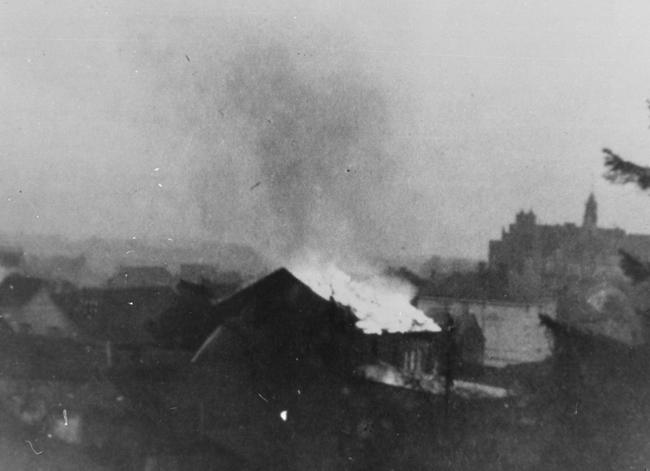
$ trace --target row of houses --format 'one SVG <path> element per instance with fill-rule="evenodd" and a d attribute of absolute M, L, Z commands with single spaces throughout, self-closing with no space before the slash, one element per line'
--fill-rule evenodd
<path fill-rule="evenodd" d="M 100 280 L 98 274 L 92 272 L 88 265 L 86 257 L 82 254 L 77 256 L 54 255 L 48 256 L 39 256 L 27 254 L 19 247 L 12 247 L 0 246 L 0 269 L 4 272 L 17 272 L 34 277 L 55 280 L 66 280 L 70 282 L 87 281 L 92 280 L 92 284 L 103 285 L 114 288 L 156 286 L 171 286 L 180 279 L 195 283 L 228 284 L 235 284 L 243 282 L 240 273 L 224 270 L 214 264 L 206 263 L 181 263 L 173 273 L 167 265 L 119 265 L 114 274 L 106 279 Z"/>
<path fill-rule="evenodd" d="M 197 284 L 228 285 L 237 285 L 242 284 L 243 280 L 240 274 L 236 272 L 220 270 L 217 266 L 209 264 L 181 264 L 179 270 L 178 276 L 173 275 L 166 266 L 120 266 L 115 274 L 107 280 L 107 286 L 115 288 L 144 287 L 142 286 L 171 286 L 180 279 L 189 282 Z"/>
<path fill-rule="evenodd" d="M 10 273 L 0 284 L 0 324 L 6 332 L 73 339 L 83 341 L 110 342 L 117 346 L 152 346 L 160 344 L 174 345 L 163 336 L 169 332 L 162 331 L 159 326 L 162 320 L 176 320 L 177 334 L 184 334 L 183 328 L 191 327 L 191 318 L 203 317 L 209 319 L 211 306 L 221 297 L 235 290 L 239 285 L 220 285 L 196 284 L 182 280 L 174 286 L 166 285 L 78 288 L 68 283 L 27 276 L 19 273 Z"/>
<path fill-rule="evenodd" d="M 541 317 L 556 318 L 557 303 L 552 299 L 534 303 L 495 302 L 427 297 L 417 299 L 417 308 L 433 321 L 433 329 L 407 329 L 392 332 L 387 326 L 376 332 L 365 332 L 352 310 L 333 299 L 326 299 L 316 294 L 304 283 L 287 270 L 281 269 L 239 291 L 216 306 L 214 313 L 221 321 L 194 356 L 196 360 L 229 358 L 242 348 L 250 355 L 265 363 L 259 374 L 285 375 L 299 364 L 329 366 L 337 371 L 370 372 L 373 378 L 402 385 L 409 380 L 440 377 L 462 373 L 465 367 L 500 367 L 525 363 L 543 362 L 553 353 L 553 340 L 540 321 Z M 283 361 L 273 360 L 280 350 Z M 283 365 L 275 369 L 271 365 Z"/>
<path fill-rule="evenodd" d="M 278 462 L 274 469 L 287 469 L 282 461 L 288 443 L 293 442 L 282 434 L 313 423 L 324 403 L 331 402 L 328 411 L 335 411 L 362 396 L 359 415 L 347 429 L 356 430 L 372 418 L 373 404 L 363 402 L 376 394 L 347 393 L 350 379 L 360 376 L 383 383 L 442 394 L 447 390 L 435 379 L 449 374 L 449 339 L 441 314 L 448 314 L 467 340 L 474 331 L 484 337 L 483 343 L 461 342 L 461 347 L 470 353 L 467 360 L 480 363 L 535 361 L 541 357 L 529 350 L 512 353 L 528 341 L 507 342 L 520 332 L 507 328 L 507 317 L 517 317 L 522 306 L 460 305 L 447 299 L 420 298 L 419 306 L 429 317 L 396 310 L 392 316 L 402 317 L 398 323 L 371 310 L 365 316 L 336 298 L 319 295 L 309 285 L 284 268 L 230 293 L 215 293 L 210 286 L 183 280 L 174 286 L 82 288 L 12 273 L 0 283 L 0 315 L 6 331 L 105 343 L 117 346 L 163 346 L 194 351 L 193 361 L 185 369 L 197 368 L 195 377 L 186 376 L 174 386 L 180 393 L 174 397 L 165 371 L 166 384 L 154 384 L 144 395 L 142 381 L 126 375 L 119 386 L 131 402 L 142 397 L 142 412 L 156 405 L 151 416 L 159 425 L 168 419 L 170 432 L 179 433 L 179 417 L 193 417 L 184 433 L 197 435 L 255 463 Z M 528 318 L 549 311 L 546 306 L 530 306 Z M 527 338 L 535 338 L 533 322 L 520 324 L 533 333 Z M 397 419 L 389 424 L 390 431 L 399 426 Z M 187 327 L 185 338 L 174 338 Z M 167 344 L 161 345 L 160 338 L 165 332 Z M 502 335 L 501 344 L 491 336 Z M 386 417 L 376 418 L 384 425 Z M 307 448 L 307 442 L 294 445 Z M 396 408 L 405 396 L 399 396 Z M 316 438 L 310 443 L 318 448 Z M 289 419 L 290 429 L 283 426 Z M 466 319 L 476 319 L 475 325 Z"/>
<path fill-rule="evenodd" d="M 120 344 L 142 344 L 155 343 L 154 337 L 168 337 L 163 346 L 178 346 L 191 349 L 200 344 L 209 329 L 215 325 L 210 318 L 210 303 L 226 295 L 244 283 L 239 274 L 220 271 L 217 266 L 206 264 L 182 264 L 176 277 L 164 266 L 121 266 L 103 287 L 77 289 L 62 282 L 55 283 L 36 277 L 12 277 L 0 287 L 0 313 L 14 331 L 35 333 L 45 335 L 79 336 L 81 331 Z M 440 316 L 451 315 L 456 325 L 456 331 L 463 340 L 463 356 L 467 363 L 498 367 L 525 362 L 543 361 L 551 354 L 552 345 L 545 329 L 539 324 L 539 315 L 556 318 L 557 302 L 551 299 L 528 302 L 487 301 L 425 296 L 418 300 L 418 307 L 440 323 L 447 322 Z M 0 264 L 6 269 L 20 271 L 25 261 L 21 249 L 0 249 Z M 420 354 L 403 361 L 420 363 Z M 2 286 L 15 286 L 3 295 Z M 178 310 L 175 316 L 169 310 Z"/>
<path fill-rule="evenodd" d="M 174 286 L 165 284 L 133 287 L 126 286 L 77 289 L 69 284 L 30 277 L 14 273 L 6 277 L 0 285 L 0 317 L 4 326 L 14 332 L 78 339 L 90 338 L 100 341 L 109 341 L 116 345 L 155 345 L 166 348 L 196 349 L 225 316 L 214 309 L 217 302 L 241 286 L 234 277 L 229 285 L 211 285 L 182 280 Z M 540 325 L 539 315 L 556 318 L 557 303 L 553 300 L 545 300 L 535 303 L 516 303 L 500 301 L 484 301 L 431 297 L 423 297 L 418 300 L 418 307 L 439 324 L 446 325 L 445 315 L 451 316 L 455 324 L 458 341 L 462 343 L 461 354 L 465 363 L 499 367 L 513 364 L 542 361 L 551 355 L 552 343 L 545 329 Z M 397 360 L 395 350 L 382 345 L 375 345 L 374 349 L 391 358 L 391 364 L 412 365 L 411 369 L 422 370 L 434 362 L 421 348 L 414 352 L 402 352 Z M 390 343 L 385 335 L 383 343 Z"/>
<path fill-rule="evenodd" d="M 401 420 L 414 410 L 418 420 L 429 423 L 430 443 L 434 443 L 436 433 L 444 433 L 445 399 L 452 391 L 471 390 L 483 397 L 502 398 L 509 394 L 508 390 L 468 381 L 451 383 L 450 364 L 454 354 L 452 331 L 456 330 L 471 338 L 471 325 L 462 320 L 478 314 L 478 334 L 485 337 L 477 352 L 472 342 L 460 342 L 460 347 L 476 354 L 468 360 L 490 365 L 541 360 L 549 350 L 538 335 L 539 313 L 551 311 L 553 304 L 528 306 L 526 321 L 518 325 L 528 335 L 524 340 L 500 342 L 491 335 L 513 336 L 519 332 L 507 329 L 508 318 L 519 316 L 520 305 L 474 305 L 467 301 L 463 307 L 453 300 L 419 299 L 419 308 L 437 321 L 428 322 L 395 309 L 392 316 L 406 316 L 403 328 L 395 329 L 393 319 L 386 319 L 377 311 L 363 315 L 350 304 L 342 303 L 334 290 L 331 297 L 320 295 L 307 282 L 285 269 L 280 269 L 238 291 L 215 306 L 214 313 L 222 320 L 196 351 L 190 364 L 198 370 L 193 377 L 184 378 L 178 394 L 159 402 L 177 407 L 183 397 L 188 403 L 182 417 L 194 416 L 193 431 L 212 443 L 225 448 L 265 469 L 287 469 L 284 460 L 321 455 L 319 451 L 329 441 L 323 438 L 328 431 L 335 435 L 342 429 L 339 446 L 363 450 L 365 460 L 381 455 L 377 450 L 393 450 L 399 436 L 413 441 L 421 431 L 415 427 L 399 430 Z M 447 330 L 440 314 L 449 313 L 456 325 L 454 329 Z M 168 385 L 156 384 L 142 401 L 151 403 L 151 396 Z M 538 341 L 538 349 L 531 349 L 526 343 L 531 339 Z M 192 392 L 191 398 L 183 392 L 185 383 Z M 375 328 L 363 329 L 370 320 Z M 304 469 L 315 467 L 314 463 L 306 463 Z M 384 430 L 385 438 L 374 438 Z M 174 429 L 179 424 L 174 415 Z M 345 454 L 345 460 L 355 455 Z"/>
<path fill-rule="evenodd" d="M 217 287 L 182 280 L 175 286 L 113 287 L 77 289 L 73 286 L 11 273 L 0 285 L 0 317 L 5 328 L 13 332 L 76 339 L 108 341 L 117 346 L 155 346 L 170 348 L 196 349 L 214 329 L 226 319 L 238 318 L 242 309 L 229 307 L 237 298 L 264 305 L 264 309 L 269 310 L 268 304 L 260 294 L 258 282 L 217 306 L 218 301 L 226 297 L 241 285 L 235 284 Z M 447 325 L 446 314 L 453 320 L 463 363 L 500 367 L 513 364 L 542 361 L 552 354 L 552 341 L 539 321 L 540 315 L 556 318 L 556 301 L 548 300 L 528 304 L 426 297 L 418 299 L 418 307 L 440 325 Z M 375 338 L 364 347 L 381 360 L 406 370 L 424 372 L 441 366 L 424 343 L 415 341 L 412 349 L 405 348 L 394 336 L 384 335 Z M 281 297 L 286 285 L 295 284 L 285 272 L 275 272 L 262 280 L 273 287 L 272 295 Z M 296 324 L 296 319 L 286 320 L 276 313 L 274 320 L 286 330 L 286 326 Z M 309 306 L 300 311 L 306 319 Z M 287 308 L 277 310 L 283 314 Z M 326 330 L 319 335 L 327 336 Z"/>

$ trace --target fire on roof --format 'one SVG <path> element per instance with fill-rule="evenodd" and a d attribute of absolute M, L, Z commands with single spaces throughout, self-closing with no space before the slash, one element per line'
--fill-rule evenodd
<path fill-rule="evenodd" d="M 342 305 L 349 307 L 358 320 L 356 326 L 367 334 L 418 332 L 440 332 L 440 328 L 435 322 L 411 304 L 410 300 L 414 294 L 413 287 L 400 280 L 379 276 L 368 276 L 356 279 L 346 273 L 331 263 L 330 265 L 317 267 L 301 266 L 292 269 L 291 272 L 301 281 L 317 294 L 325 299 L 332 299 Z"/>

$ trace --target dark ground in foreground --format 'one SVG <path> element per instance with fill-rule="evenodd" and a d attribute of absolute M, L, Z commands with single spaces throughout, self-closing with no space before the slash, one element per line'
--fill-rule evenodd
<path fill-rule="evenodd" d="M 487 370 L 474 380 L 509 388 L 517 393 L 514 397 L 498 400 L 468 400 L 454 396 L 447 404 L 443 397 L 361 381 L 344 383 L 325 375 L 314 380 L 292 399 L 255 393 L 256 389 L 224 365 L 225 373 L 213 365 L 210 372 L 196 371 L 209 394 L 194 386 L 195 395 L 206 397 L 203 407 L 207 410 L 201 432 L 212 444 L 219 443 L 222 460 L 226 449 L 235 456 L 227 468 L 209 468 L 208 461 L 199 462 L 205 469 L 380 470 L 644 470 L 650 463 L 650 425 L 646 419 L 650 413 L 650 389 L 644 376 L 631 379 L 629 370 L 616 375 L 611 372 L 621 368 L 615 364 L 594 373 L 584 368 L 569 373 L 550 362 L 498 370 Z M 170 404 L 181 404 L 175 397 L 184 396 L 182 386 L 156 384 L 137 387 L 143 394 L 142 401 L 147 402 L 151 394 L 143 391 L 179 389 L 164 398 L 159 410 L 169 409 Z M 280 417 L 281 410 L 288 410 L 288 419 L 285 423 Z M 176 411 L 174 417 L 191 415 Z M 199 384 L 189 380 L 180 384 Z"/>
<path fill-rule="evenodd" d="M 4 376 L 0 382 L 0 470 L 178 471 L 191 470 L 416 470 L 644 470 L 650 467 L 650 383 L 645 367 L 647 352 L 610 351 L 591 344 L 588 363 L 562 357 L 544 363 L 494 370 L 488 369 L 468 379 L 513 389 L 515 397 L 498 400 L 467 400 L 455 396 L 447 403 L 443 397 L 360 381 L 345 381 L 322 374 L 301 385 L 296 395 L 275 394 L 250 379 L 245 369 L 231 363 L 199 368 L 188 367 L 186 362 L 154 370 L 148 367 L 93 381 L 48 380 Z M 69 444 L 47 437 L 42 425 L 28 426 L 19 420 L 8 399 L 18 394 L 45 397 L 49 409 L 62 403 L 70 411 L 83 411 L 92 425 L 83 444 Z M 287 410 L 286 422 L 280 412 Z"/>

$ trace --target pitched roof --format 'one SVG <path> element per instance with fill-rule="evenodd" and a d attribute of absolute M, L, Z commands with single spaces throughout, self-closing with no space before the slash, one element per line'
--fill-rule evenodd
<path fill-rule="evenodd" d="M 35 277 L 42 277 L 46 279 L 69 279 L 80 280 L 87 274 L 86 259 L 84 255 L 75 257 L 71 257 L 60 255 L 55 255 L 47 257 L 33 256 L 28 258 L 25 264 L 24 271 L 28 274 Z"/>
<path fill-rule="evenodd" d="M 0 284 L 0 306 L 7 307 L 21 307 L 31 300 L 41 289 L 47 286 L 47 282 L 43 279 L 30 277 L 15 273 L 7 276 Z"/>
<path fill-rule="evenodd" d="M 341 303 L 333 297 L 329 300 L 318 294 L 285 268 L 281 268 L 225 299 L 215 307 L 215 315 L 227 323 L 231 323 L 239 330 L 245 330 L 250 337 L 258 330 L 264 330 L 268 337 L 268 330 L 272 331 L 278 344 L 288 338 L 293 342 L 302 340 L 309 341 L 311 335 L 316 337 L 333 325 L 337 328 L 353 328 L 360 332 L 371 333 L 379 333 L 374 330 L 369 331 L 364 328 L 371 313 L 366 312 L 358 314 L 349 306 Z M 207 339 L 193 358 L 197 359 L 219 335 L 217 328 Z M 426 318 L 435 328 L 427 332 L 433 332 L 441 330 L 432 320 Z M 396 311 L 394 317 L 408 317 Z M 373 305 L 368 302 L 367 309 L 374 309 Z M 412 329 L 412 332 L 425 330 Z"/>
<path fill-rule="evenodd" d="M 276 342 L 280 345 L 285 337 L 291 337 L 297 332 L 315 332 L 323 327 L 323 320 L 329 320 L 322 315 L 326 312 L 330 312 L 334 304 L 318 295 L 283 267 L 248 286 L 222 301 L 215 308 L 215 316 L 238 331 L 245 331 L 248 336 L 254 336 L 257 330 L 262 330 L 267 333 L 272 330 Z M 215 331 L 208 337 L 194 356 L 195 361 L 205 353 L 220 335 L 219 326 Z M 341 308 L 341 320 L 345 321 L 345 313 L 352 314 Z M 353 325 L 353 320 L 351 316 L 350 320 Z"/>
<path fill-rule="evenodd" d="M 221 301 L 216 307 L 216 311 L 222 318 L 239 317 L 255 324 L 266 323 L 282 324 L 286 322 L 299 322 L 308 323 L 320 311 L 330 307 L 331 303 L 315 293 L 306 285 L 292 274 L 286 268 L 281 268 L 261 279 L 244 288 L 233 295 Z"/>

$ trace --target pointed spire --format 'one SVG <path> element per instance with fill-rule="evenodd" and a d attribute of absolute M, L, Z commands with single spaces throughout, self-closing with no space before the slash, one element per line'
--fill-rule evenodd
<path fill-rule="evenodd" d="M 592 190 L 585 205 L 585 210 L 583 220 L 583 227 L 586 228 L 592 228 L 592 229 L 597 227 L 597 203 L 594 194 Z"/>

